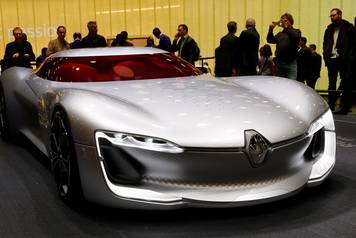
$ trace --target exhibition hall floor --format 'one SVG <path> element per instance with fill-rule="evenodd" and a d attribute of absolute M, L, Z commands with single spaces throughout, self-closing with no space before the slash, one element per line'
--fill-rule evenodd
<path fill-rule="evenodd" d="M 158 238 L 199 237 L 203 238 L 220 237 L 324 237 L 356 237 L 356 113 L 346 115 L 335 115 L 335 120 L 337 136 L 337 160 L 334 170 L 328 180 L 319 187 L 305 189 L 295 196 L 281 201 L 262 205 L 241 208 L 215 209 L 187 209 L 171 211 L 137 211 L 105 208 L 92 205 L 87 205 L 80 209 L 73 209 L 64 204 L 57 196 L 53 178 L 45 158 L 28 143 L 21 145 L 6 143 L 0 140 L 0 237 L 4 238 L 25 237 L 77 237 Z"/>

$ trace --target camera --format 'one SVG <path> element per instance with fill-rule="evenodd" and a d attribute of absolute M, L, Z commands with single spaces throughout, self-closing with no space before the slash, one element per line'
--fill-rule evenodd
<path fill-rule="evenodd" d="M 273 25 L 274 24 L 277 26 L 282 26 L 282 21 L 280 20 L 276 21 L 273 21 Z"/>

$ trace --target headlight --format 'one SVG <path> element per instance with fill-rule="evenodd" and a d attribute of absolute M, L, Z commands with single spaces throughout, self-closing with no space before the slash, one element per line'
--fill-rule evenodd
<path fill-rule="evenodd" d="M 332 113 L 329 109 L 325 114 L 323 114 L 320 118 L 313 122 L 309 128 L 308 133 L 308 135 L 312 135 L 319 130 L 324 127 L 326 131 L 335 131 L 335 127 Z"/>
<path fill-rule="evenodd" d="M 104 138 L 111 142 L 113 145 L 129 147 L 137 148 L 154 151 L 172 153 L 180 153 L 184 150 L 171 142 L 158 138 L 146 136 L 123 133 L 112 133 L 96 132 L 95 136 L 97 145 L 99 145 L 99 139 Z M 100 156 L 100 150 L 99 153 Z"/>

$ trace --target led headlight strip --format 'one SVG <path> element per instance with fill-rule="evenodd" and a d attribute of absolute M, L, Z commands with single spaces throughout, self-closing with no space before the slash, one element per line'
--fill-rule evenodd
<path fill-rule="evenodd" d="M 323 114 L 320 118 L 313 122 L 309 128 L 308 133 L 308 135 L 312 135 L 324 127 L 326 131 L 335 131 L 335 127 L 332 113 L 329 109 L 327 112 Z"/>
<path fill-rule="evenodd" d="M 333 116 L 329 109 L 327 112 L 314 122 L 313 122 L 308 131 L 308 134 L 312 136 L 315 133 L 322 128 L 324 128 L 325 137 L 324 138 L 324 151 L 318 157 L 314 159 L 314 164 L 312 168 L 308 182 L 308 186 L 314 186 L 320 184 L 329 174 L 334 166 L 336 157 L 336 140 L 335 127 L 334 123 Z"/>
<path fill-rule="evenodd" d="M 146 136 L 129 134 L 125 133 L 106 133 L 99 131 L 95 133 L 95 136 L 97 145 L 99 145 L 99 139 L 104 138 L 111 142 L 113 145 L 129 147 L 137 148 L 154 151 L 170 153 L 182 153 L 184 150 L 173 143 L 162 139 Z M 100 150 L 99 154 L 100 156 Z"/>

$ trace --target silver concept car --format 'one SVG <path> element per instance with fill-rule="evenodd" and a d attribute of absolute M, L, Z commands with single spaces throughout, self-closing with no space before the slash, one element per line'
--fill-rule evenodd
<path fill-rule="evenodd" d="M 0 93 L 0 129 L 3 139 L 13 139 L 23 134 L 50 159 L 60 198 L 71 203 L 81 198 L 100 204 L 119 207 L 145 209 L 171 209 L 185 207 L 233 207 L 274 201 L 294 194 L 306 186 L 318 185 L 330 174 L 335 162 L 336 140 L 333 117 L 326 102 L 312 89 L 296 81 L 282 78 L 261 76 L 218 78 L 202 73 L 190 64 L 167 52 L 152 48 L 129 47 L 82 49 L 59 52 L 51 56 L 35 71 L 25 68 L 13 67 L 4 71 L 1 76 Z"/>

